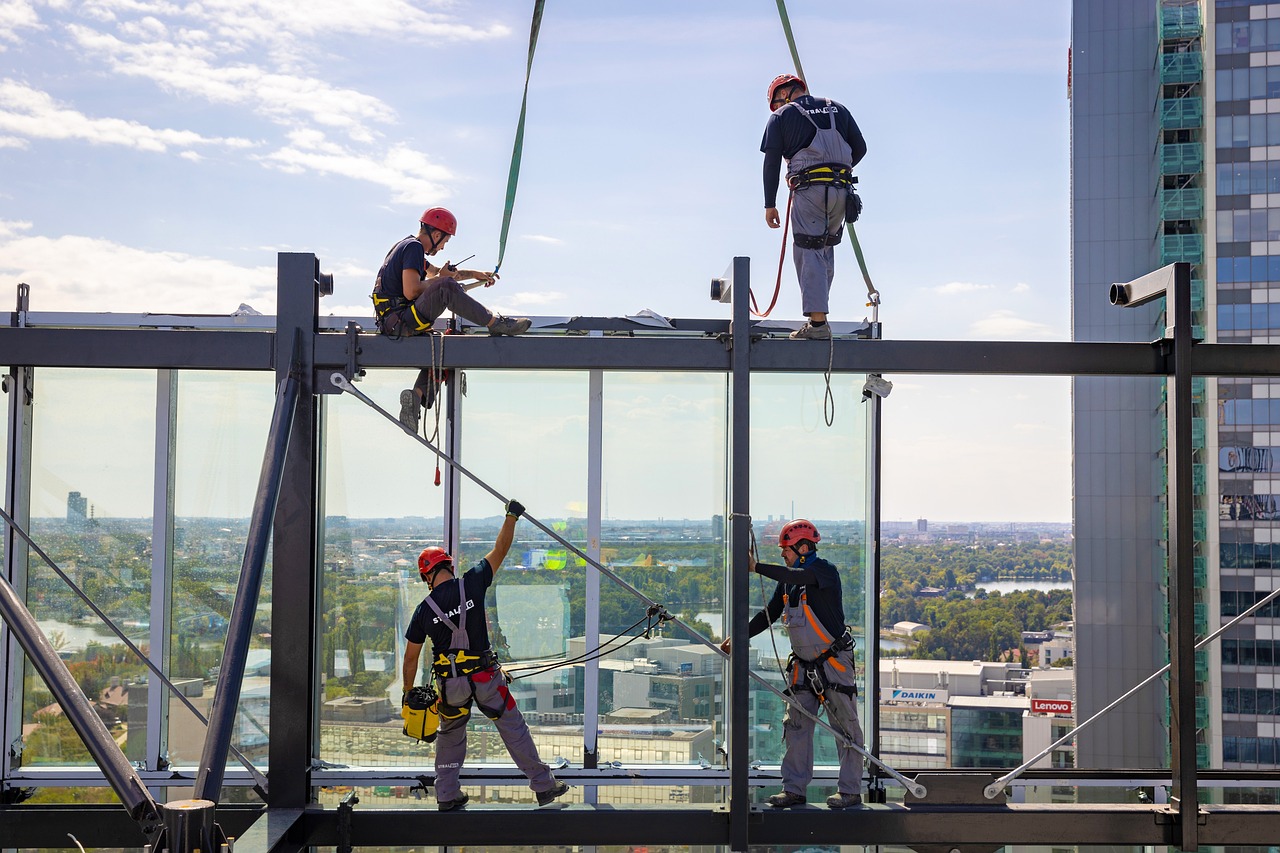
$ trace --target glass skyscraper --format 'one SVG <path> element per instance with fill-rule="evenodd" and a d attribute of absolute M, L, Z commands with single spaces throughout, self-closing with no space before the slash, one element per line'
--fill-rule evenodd
<path fill-rule="evenodd" d="M 1072 321 L 1075 340 L 1154 341 L 1165 334 L 1163 304 L 1123 311 L 1108 304 L 1108 287 L 1177 261 L 1192 264 L 1194 334 L 1214 342 L 1275 343 L 1280 337 L 1280 5 L 1237 0 L 1074 0 L 1069 80 L 1072 128 Z M 1073 385 L 1078 719 L 1084 720 L 1168 662 L 1168 516 L 1166 390 L 1161 380 L 1079 377 Z M 1197 378 L 1193 386 L 1195 631 L 1200 638 L 1274 589 L 1280 542 L 1280 477 L 1275 474 L 1280 444 L 1280 390 L 1272 379 Z M 1197 760 L 1201 766 L 1245 769 L 1276 767 L 1280 705 L 1277 699 L 1276 611 L 1263 611 L 1196 655 Z M 1158 681 L 1080 736 L 1077 755 L 1081 767 L 1160 766 L 1168 763 L 1168 689 Z"/>

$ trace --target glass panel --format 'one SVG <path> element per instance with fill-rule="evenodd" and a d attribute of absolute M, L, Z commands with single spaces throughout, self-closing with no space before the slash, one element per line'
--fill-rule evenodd
<path fill-rule="evenodd" d="M 719 641 L 724 634 L 724 549 L 726 493 L 726 380 L 723 375 L 691 374 L 607 373 L 604 382 L 603 504 L 602 561 L 628 582 L 662 605 L 708 640 Z M 601 665 L 601 760 L 629 763 L 719 764 L 715 741 L 724 739 L 725 664 L 722 655 L 670 623 L 646 640 L 635 627 L 625 633 L 638 638 L 623 650 L 610 654 Z M 644 605 L 603 577 L 601 584 L 601 634 L 612 637 L 644 616 Z"/>
<path fill-rule="evenodd" d="M 178 376 L 174 462 L 173 576 L 170 621 L 170 677 L 194 706 L 207 718 L 212 707 L 232 608 L 240 577 L 255 498 L 275 401 L 275 380 L 272 374 L 188 371 Z M 232 742 L 250 761 L 266 766 L 269 711 L 271 552 L 269 547 Z M 169 697 L 167 743 L 170 760 L 174 765 L 193 764 L 200 759 L 207 730 L 177 698 Z M 146 707 L 146 694 L 131 704 Z"/>
<path fill-rule="evenodd" d="M 136 644 L 146 644 L 149 625 L 156 373 L 149 371 L 46 369 L 36 376 L 32 418 L 31 535 L 60 567 Z M 60 578 L 33 554 L 30 563 L 27 604 L 114 736 L 127 745 L 127 720 L 145 712 L 131 708 L 130 687 L 147 671 Z M 23 691 L 24 746 L 21 764 L 92 764 L 89 754 L 28 660 Z"/>
<path fill-rule="evenodd" d="M 423 547 L 443 545 L 444 486 L 435 486 L 435 455 L 351 395 L 325 398 L 324 433 L 324 537 L 320 629 L 320 757 L 327 761 L 355 766 L 430 765 L 432 749 L 404 736 L 400 714 L 401 678 L 405 627 L 426 590 L 417 573 L 417 558 Z M 394 415 L 398 414 L 399 393 L 414 383 L 414 373 L 376 371 L 361 380 L 360 390 Z M 425 411 L 423 424 L 434 433 L 436 407 Z"/>
<path fill-rule="evenodd" d="M 868 568 L 867 556 L 868 408 L 861 400 L 865 375 L 832 375 L 833 424 L 825 424 L 825 384 L 821 374 L 756 375 L 752 377 L 751 422 L 751 505 L 761 563 L 781 565 L 786 559 L 778 544 L 781 528 L 789 519 L 806 518 L 815 524 L 820 535 L 819 556 L 833 564 L 839 573 L 843 618 L 856 640 L 854 677 L 859 689 L 859 717 L 865 725 L 868 711 L 865 667 L 874 663 L 866 655 L 868 633 L 865 622 Z M 751 687 L 752 739 L 750 750 L 751 759 L 774 764 L 782 759 L 783 700 L 754 681 Z M 785 683 L 784 664 L 792 648 L 787 629 L 777 624 L 752 638 L 752 669 L 779 688 Z M 820 765 L 837 764 L 834 735 L 820 726 L 815 733 L 815 762 Z M 757 574 L 751 581 L 752 612 L 758 611 L 775 593 L 779 585 Z M 841 627 L 825 625 L 826 633 L 834 637 Z"/>
<path fill-rule="evenodd" d="M 509 688 L 512 699 L 529 724 L 541 759 L 553 765 L 559 757 L 579 764 L 583 758 L 584 665 L 565 661 L 581 655 L 585 621 L 585 562 L 525 519 L 517 522 L 514 543 L 498 570 L 486 599 L 489 641 L 512 679 Z M 462 463 L 479 479 L 504 496 L 520 500 L 530 515 L 584 552 L 588 550 L 586 531 L 588 376 L 585 372 L 544 372 L 467 371 L 467 393 L 463 403 Z M 467 478 L 462 483 L 457 566 L 471 571 L 492 549 L 504 518 L 504 504 Z M 489 719 L 474 709 L 469 727 L 468 764 L 508 763 L 512 760 Z M 486 800 L 529 801 L 529 791 L 486 794 Z"/>

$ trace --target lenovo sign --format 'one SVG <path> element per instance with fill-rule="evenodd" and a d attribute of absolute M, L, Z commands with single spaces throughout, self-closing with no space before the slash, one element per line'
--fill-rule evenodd
<path fill-rule="evenodd" d="M 1031 699 L 1031 713 L 1046 714 L 1066 714 L 1068 715 L 1072 713 L 1072 701 L 1068 700 Z"/>

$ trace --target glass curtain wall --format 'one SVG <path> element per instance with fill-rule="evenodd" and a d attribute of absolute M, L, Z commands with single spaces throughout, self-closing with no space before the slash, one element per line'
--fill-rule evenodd
<path fill-rule="evenodd" d="M 865 668 L 876 661 L 867 655 L 867 638 L 876 636 L 875 628 L 864 625 L 870 568 L 867 546 L 871 480 L 867 450 L 870 409 L 862 401 L 863 375 L 834 375 L 831 379 L 831 400 L 826 400 L 827 386 L 821 375 L 796 374 L 756 375 L 752 377 L 751 418 L 751 513 L 760 562 L 783 565 L 778 539 L 782 526 L 791 519 L 806 518 L 815 524 L 821 536 L 819 554 L 839 568 L 845 620 L 856 640 L 855 658 L 860 698 L 860 717 L 865 727 L 868 717 Z M 771 764 L 781 761 L 784 701 L 753 680 L 751 687 L 751 759 Z M 781 622 L 751 639 L 752 669 L 779 688 L 791 646 Z M 833 734 L 818 726 L 815 735 L 815 761 L 819 768 L 834 770 L 838 761 Z M 761 609 L 772 595 L 777 584 L 755 574 L 749 583 L 752 614 Z M 822 796 L 835 790 L 829 783 Z"/>
<path fill-rule="evenodd" d="M 168 673 L 177 688 L 207 718 L 212 707 L 230 617 L 238 585 L 275 399 L 275 381 L 271 374 L 188 371 L 177 374 L 173 455 L 173 524 L 170 538 L 172 568 L 168 620 Z M 271 554 L 268 550 L 232 742 L 250 760 L 265 766 L 269 717 Z M 159 706 L 169 717 L 164 748 L 173 765 L 194 765 L 201 757 L 207 729 L 166 687 L 152 683 L 167 696 Z M 148 697 L 144 691 L 139 702 L 130 702 L 145 709 Z"/>
<path fill-rule="evenodd" d="M 608 373 L 603 385 L 602 520 L 602 562 L 698 633 L 696 638 L 672 622 L 643 636 L 644 625 L 627 630 L 629 645 L 601 659 L 600 760 L 644 764 L 720 765 L 717 744 L 724 741 L 726 660 L 704 641 L 722 641 L 727 617 L 724 593 L 727 490 L 727 377 L 709 374 Z M 612 638 L 645 616 L 644 604 L 605 578 L 601 582 L 600 639 Z M 600 799 L 611 803 L 709 801 L 720 793 L 712 788 L 612 788 L 601 788 Z"/>
<path fill-rule="evenodd" d="M 365 767 L 430 765 L 432 750 L 402 735 L 400 662 L 403 656 L 405 627 L 426 590 L 417 573 L 417 558 L 423 547 L 444 545 L 444 488 L 435 484 L 435 456 L 392 423 L 349 395 L 326 397 L 323 419 L 323 528 L 322 581 L 319 624 L 320 758 L 331 763 Z M 414 373 L 372 372 L 361 381 L 360 389 L 392 414 L 398 414 L 399 392 L 414 383 Z M 423 423 L 429 436 L 435 429 L 435 408 L 427 410 Z"/>
<path fill-rule="evenodd" d="M 35 378 L 31 463 L 31 534 L 59 567 L 136 643 L 147 649 L 149 636 L 156 381 L 155 371 L 46 369 Z M 30 561 L 27 605 L 114 736 L 129 750 L 130 687 L 145 679 L 146 670 L 62 580 L 33 554 Z M 92 765 L 90 756 L 29 660 L 24 675 L 22 765 Z M 114 798 L 109 788 L 85 790 L 77 801 L 108 801 Z"/>

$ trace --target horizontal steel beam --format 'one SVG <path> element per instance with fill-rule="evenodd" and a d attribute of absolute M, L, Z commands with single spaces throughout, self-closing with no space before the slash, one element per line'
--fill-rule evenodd
<path fill-rule="evenodd" d="M 752 367 L 755 372 L 825 371 L 829 358 L 835 372 L 902 374 L 974 375 L 1168 376 L 1173 365 L 1160 343 L 954 341 L 839 339 L 829 346 L 761 336 L 753 341 Z M 0 364 L 51 367 L 252 370 L 273 370 L 273 330 L 0 327 Z M 472 334 L 449 336 L 444 347 L 444 366 L 475 369 L 618 370 L 725 372 L 730 366 L 728 343 L 720 334 L 609 334 L 597 336 L 571 334 L 532 334 L 515 338 Z M 1192 348 L 1192 372 L 1197 375 L 1234 377 L 1273 376 L 1280 372 L 1280 345 L 1198 344 Z M 366 332 L 358 336 L 357 363 L 364 368 L 412 368 L 431 363 L 430 341 L 422 337 L 395 340 Z M 348 336 L 340 331 L 318 332 L 316 343 L 317 376 L 348 365 Z"/>
<path fill-rule="evenodd" d="M 115 847 L 140 848 L 149 841 L 139 827 L 118 805 L 0 805 L 0 849 L 35 848 L 75 848 L 68 838 L 69 833 L 87 848 Z M 263 810 L 261 806 L 227 806 L 218 808 L 216 820 L 228 836 L 238 837 L 244 834 Z"/>
<path fill-rule="evenodd" d="M 1178 836 L 1169 807 L 1144 805 L 1092 805 L 926 806 L 874 805 L 841 813 L 818 806 L 785 810 L 754 808 L 750 823 L 750 843 L 764 845 L 824 844 L 913 845 L 941 844 L 963 848 L 972 845 L 1108 845 L 1159 846 L 1176 844 Z M 587 845 L 633 844 L 723 845 L 728 843 L 728 810 L 722 806 L 642 806 L 574 805 L 556 808 L 470 806 L 466 811 L 442 814 L 430 808 L 388 809 L 356 808 L 351 817 L 352 843 L 356 846 L 411 846 L 429 838 L 432 845 L 503 845 L 518 837 L 522 844 Z M 1205 845 L 1268 845 L 1280 836 L 1280 809 L 1256 806 L 1219 806 L 1205 808 L 1199 839 Z M 305 812 L 295 839 L 315 847 L 339 844 L 337 810 L 313 808 Z"/>
<path fill-rule="evenodd" d="M 0 327 L 0 364 L 42 367 L 219 369 L 224 370 L 271 370 L 274 331 L 227 331 L 184 329 L 108 329 Z"/>

